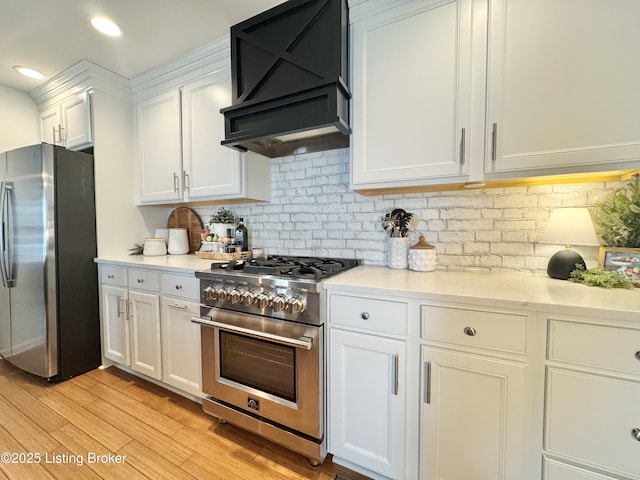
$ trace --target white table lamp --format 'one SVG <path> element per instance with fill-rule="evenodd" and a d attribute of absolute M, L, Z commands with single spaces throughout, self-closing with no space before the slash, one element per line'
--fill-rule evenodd
<path fill-rule="evenodd" d="M 590 246 L 599 246 L 599 240 L 594 228 L 589 212 L 587 208 L 557 208 L 552 213 L 548 224 L 541 238 L 539 243 L 554 244 L 564 244 L 566 248 L 556 253 L 550 258 L 547 269 L 547 274 L 553 278 L 567 280 L 571 272 L 576 268 L 576 264 L 580 265 L 586 269 L 586 265 L 582 257 L 575 251 L 571 249 L 571 245 Z"/>

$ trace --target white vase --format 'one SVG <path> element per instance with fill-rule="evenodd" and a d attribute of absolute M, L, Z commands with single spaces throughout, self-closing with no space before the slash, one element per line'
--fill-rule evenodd
<path fill-rule="evenodd" d="M 408 269 L 408 253 L 410 241 L 408 237 L 387 237 L 387 264 L 389 268 L 398 269 Z"/>
<path fill-rule="evenodd" d="M 189 253 L 190 248 L 187 231 L 186 229 L 175 228 L 169 230 L 168 250 L 167 248 L 169 254 L 184 254 Z"/>

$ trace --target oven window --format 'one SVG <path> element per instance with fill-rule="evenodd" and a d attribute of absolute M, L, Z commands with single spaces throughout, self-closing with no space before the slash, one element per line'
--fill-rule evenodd
<path fill-rule="evenodd" d="M 296 403 L 296 381 L 295 376 L 296 348 L 224 331 L 220 331 L 220 375 L 224 378 L 277 396 Z"/>

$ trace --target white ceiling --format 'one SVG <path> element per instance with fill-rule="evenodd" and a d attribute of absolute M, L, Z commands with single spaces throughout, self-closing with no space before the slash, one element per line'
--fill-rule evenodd
<path fill-rule="evenodd" d="M 283 2 L 282 0 L 0 0 L 0 84 L 26 91 L 30 90 L 83 59 L 87 59 L 126 78 L 130 78 L 227 34 L 230 26 Z M 88 23 L 88 17 L 97 14 L 107 15 L 118 23 L 124 34 L 118 38 L 110 38 L 95 31 Z M 35 80 L 24 77 L 13 70 L 13 65 L 23 65 L 40 70 L 45 76 L 44 80 Z"/>

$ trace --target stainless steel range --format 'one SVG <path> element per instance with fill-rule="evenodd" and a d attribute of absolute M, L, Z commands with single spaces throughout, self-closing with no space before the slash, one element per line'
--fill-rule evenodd
<path fill-rule="evenodd" d="M 324 330 L 321 312 L 321 282 L 328 277 L 356 266 L 359 261 L 343 259 L 273 256 L 262 260 L 236 261 L 213 263 L 210 270 L 198 272 L 201 301 L 200 316 L 191 320 L 201 325 L 203 391 L 207 395 L 203 400 L 203 410 L 223 422 L 227 421 L 286 447 L 307 457 L 312 465 L 320 464 L 326 456 L 324 390 Z"/>

